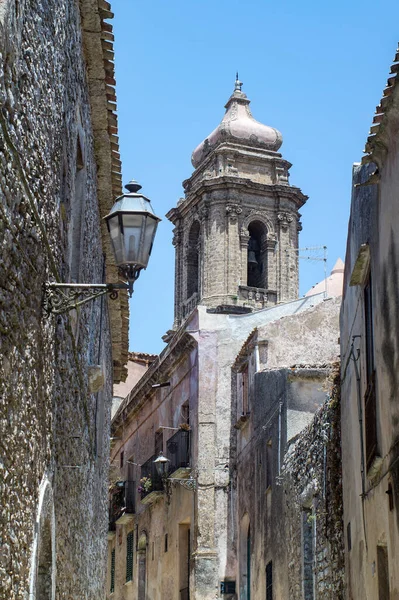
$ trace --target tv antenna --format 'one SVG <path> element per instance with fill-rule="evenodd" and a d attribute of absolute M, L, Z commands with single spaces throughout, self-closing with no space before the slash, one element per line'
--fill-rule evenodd
<path fill-rule="evenodd" d="M 290 253 L 296 254 L 298 259 L 305 260 L 312 262 L 324 262 L 324 284 L 325 282 L 324 298 L 327 298 L 328 291 L 327 286 L 327 246 L 323 245 L 313 246 L 298 248 L 286 248 L 287 256 L 287 260 Z"/>

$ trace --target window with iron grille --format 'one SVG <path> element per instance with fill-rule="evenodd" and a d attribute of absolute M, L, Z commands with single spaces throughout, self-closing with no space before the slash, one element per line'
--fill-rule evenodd
<path fill-rule="evenodd" d="M 115 548 L 114 548 L 111 553 L 111 564 L 110 583 L 110 593 L 113 593 L 115 589 Z"/>
<path fill-rule="evenodd" d="M 160 452 L 163 452 L 163 430 L 161 430 L 155 432 L 155 441 L 154 445 L 155 449 L 155 455 L 158 456 Z"/>
<path fill-rule="evenodd" d="M 369 274 L 367 282 L 364 288 L 364 304 L 365 326 L 365 340 L 366 368 L 367 386 L 365 396 L 365 427 L 366 449 L 366 461 L 367 469 L 370 468 L 377 453 L 377 424 L 376 403 L 375 380 L 374 346 L 373 331 L 373 317 L 372 294 L 371 278 Z"/>
<path fill-rule="evenodd" d="M 266 600 L 273 600 L 273 589 L 272 568 L 272 561 L 271 561 L 267 564 L 266 569 Z"/>
<path fill-rule="evenodd" d="M 133 579 L 133 531 L 132 531 L 127 534 L 126 560 L 126 582 L 132 581 Z"/>

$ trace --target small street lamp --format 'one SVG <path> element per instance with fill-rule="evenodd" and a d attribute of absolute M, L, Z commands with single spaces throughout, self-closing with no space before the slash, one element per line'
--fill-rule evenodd
<path fill-rule="evenodd" d="M 168 463 L 170 463 L 170 460 L 168 458 L 164 456 L 162 450 L 154 461 L 155 466 L 158 474 L 163 480 L 166 479 L 168 472 Z"/>
<path fill-rule="evenodd" d="M 194 492 L 196 488 L 196 481 L 191 474 L 188 479 L 168 477 L 170 460 L 164 456 L 161 450 L 158 456 L 154 461 L 155 466 L 158 474 L 161 478 L 164 484 L 166 491 L 169 497 L 170 492 L 170 488 L 167 484 L 172 481 L 173 484 L 178 483 L 185 488 Z"/>
<path fill-rule="evenodd" d="M 110 212 L 104 219 L 109 232 L 119 274 L 128 283 L 88 284 L 80 284 L 49 282 L 45 283 L 44 308 L 48 314 L 61 314 L 88 302 L 98 297 L 109 293 L 111 299 L 117 298 L 119 289 L 127 289 L 131 298 L 133 291 L 133 286 L 141 271 L 147 267 L 155 236 L 158 223 L 161 219 L 155 215 L 149 199 L 139 192 L 142 186 L 133 180 L 125 186 L 128 191 L 117 199 Z"/>

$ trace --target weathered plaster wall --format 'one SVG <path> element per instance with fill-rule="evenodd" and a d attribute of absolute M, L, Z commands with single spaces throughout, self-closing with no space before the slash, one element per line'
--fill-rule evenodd
<path fill-rule="evenodd" d="M 340 423 L 340 376 L 337 366 L 331 375 L 329 384 L 332 388 L 325 403 L 316 413 L 310 424 L 289 445 L 283 464 L 282 477 L 284 525 L 283 533 L 288 571 L 288 593 L 284 596 L 294 600 L 302 600 L 304 596 L 304 519 L 312 537 L 313 573 L 313 586 L 315 598 L 322 600 L 344 600 L 344 544 Z"/>
<path fill-rule="evenodd" d="M 39 582 L 38 565 L 48 567 L 50 585 L 54 580 L 57 599 L 97 598 L 101 595 L 105 571 L 106 495 L 108 464 L 110 403 L 112 395 L 112 356 L 106 299 L 98 300 L 76 312 L 63 316 L 46 318 L 42 309 L 43 285 L 47 280 L 102 282 L 105 270 L 97 192 L 97 175 L 86 67 L 82 47 L 81 19 L 78 4 L 72 0 L 48 0 L 39 3 L 9 0 L 1 27 L 0 44 L 0 170 L 0 358 L 0 435 L 2 447 L 0 497 L 0 596 L 11 600 L 37 596 Z M 89 387 L 89 367 L 100 364 L 106 381 L 101 391 L 91 394 Z M 44 504 L 38 500 L 44 485 L 47 491 Z M 91 16 L 99 22 L 99 16 L 90 4 Z"/>
<path fill-rule="evenodd" d="M 388 577 L 391 598 L 399 598 L 399 572 L 394 558 L 399 550 L 399 523 L 398 514 L 399 492 L 397 465 L 398 451 L 397 367 L 399 356 L 399 342 L 397 324 L 399 251 L 396 241 L 399 231 L 396 200 L 399 183 L 399 155 L 397 140 L 399 91 L 397 85 L 391 99 L 393 106 L 387 117 L 380 147 L 384 157 L 378 155 L 378 185 L 372 184 L 376 167 L 374 163 L 354 167 L 351 215 L 349 224 L 344 287 L 344 297 L 341 315 L 342 395 L 342 436 L 344 511 L 345 527 L 351 529 L 352 549 L 346 544 L 347 598 L 377 597 L 379 582 L 385 577 L 378 570 L 378 547 L 387 552 L 389 563 Z M 377 456 L 382 459 L 376 472 L 367 472 L 366 466 L 362 467 L 365 451 L 364 403 L 367 385 L 364 298 L 364 285 L 348 286 L 361 244 L 368 244 L 370 251 L 370 270 L 372 286 L 376 398 Z M 389 483 L 392 487 L 393 511 L 389 506 Z"/>
<path fill-rule="evenodd" d="M 324 431 L 319 429 L 320 419 L 313 414 L 324 404 L 328 395 L 327 379 L 331 370 L 318 368 L 302 368 L 263 371 L 255 375 L 255 392 L 252 399 L 249 423 L 237 433 L 238 438 L 247 435 L 247 443 L 237 455 L 235 481 L 237 492 L 236 518 L 237 526 L 237 575 L 239 590 L 243 589 L 242 575 L 245 570 L 245 558 L 240 550 L 246 544 L 239 539 L 247 534 L 239 527 L 245 517 L 251 527 L 251 596 L 266 597 L 266 566 L 271 560 L 273 571 L 273 591 L 275 599 L 302 598 L 301 573 L 302 556 L 301 537 L 301 512 L 298 502 L 298 496 L 311 485 L 319 486 L 321 480 L 315 483 L 318 476 L 323 477 L 323 452 L 321 456 L 317 444 L 323 447 Z M 320 525 L 318 544 L 323 548 L 328 546 L 328 536 Z M 337 556 L 326 553 L 323 559 L 325 567 L 332 568 Z M 298 454 L 289 447 L 290 441 L 302 440 Z M 325 505 L 320 501 L 319 514 L 325 514 Z M 340 596 L 328 595 L 319 598 L 339 598 Z M 342 523 L 338 532 L 342 543 Z M 283 462 L 288 460 L 292 462 L 283 467 Z M 334 442 L 339 450 L 339 438 Z M 316 488 L 313 494 L 318 495 L 320 489 Z M 312 441 L 312 436 L 317 437 L 317 443 Z M 336 578 L 342 582 L 342 574 Z M 251 427 L 251 434 L 246 433 Z M 338 499 L 340 492 L 336 489 Z"/>

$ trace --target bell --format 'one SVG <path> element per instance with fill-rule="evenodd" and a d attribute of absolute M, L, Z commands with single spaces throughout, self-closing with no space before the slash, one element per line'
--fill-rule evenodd
<path fill-rule="evenodd" d="M 248 253 L 248 264 L 250 264 L 254 266 L 258 264 L 256 258 L 255 253 L 253 250 L 249 250 Z"/>

